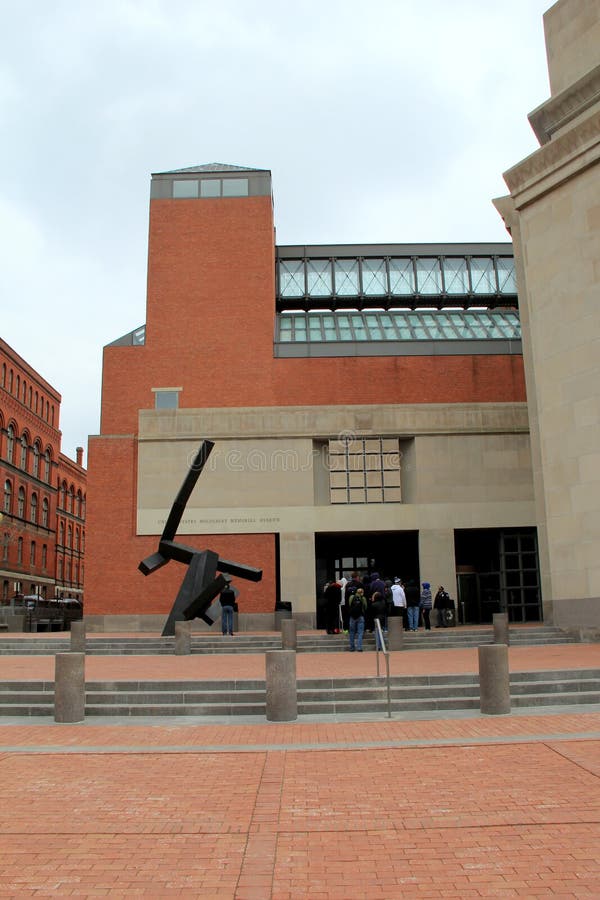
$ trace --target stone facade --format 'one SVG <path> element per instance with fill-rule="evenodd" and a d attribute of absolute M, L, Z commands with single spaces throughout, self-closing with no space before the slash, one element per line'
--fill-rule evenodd
<path fill-rule="evenodd" d="M 541 148 L 504 174 L 511 195 L 494 201 L 514 240 L 530 423 L 535 498 L 545 616 L 560 625 L 597 626 L 600 622 L 600 179 L 600 0 L 560 0 L 544 16 L 551 98 L 529 116 Z"/>

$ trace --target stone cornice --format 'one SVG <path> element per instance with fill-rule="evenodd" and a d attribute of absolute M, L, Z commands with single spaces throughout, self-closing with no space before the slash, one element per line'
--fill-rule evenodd
<path fill-rule="evenodd" d="M 514 199 L 517 208 L 522 208 L 575 175 L 600 161 L 600 108 L 562 134 L 558 136 L 503 174 L 504 179 Z"/>
<path fill-rule="evenodd" d="M 555 133 L 568 125 L 578 116 L 586 112 L 596 104 L 600 102 L 600 64 L 567 89 L 542 104 L 529 114 L 528 119 L 539 141 L 543 145 L 549 142 Z"/>

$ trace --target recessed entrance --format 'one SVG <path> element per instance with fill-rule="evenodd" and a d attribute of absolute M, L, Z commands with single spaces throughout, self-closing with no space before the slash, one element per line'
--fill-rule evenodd
<path fill-rule="evenodd" d="M 383 579 L 399 576 L 405 581 L 413 580 L 419 584 L 418 531 L 395 531 L 393 532 L 356 532 L 320 533 L 315 535 L 317 622 L 317 627 L 324 627 L 320 608 L 324 585 L 329 581 L 340 578 L 344 575 L 349 578 L 351 571 L 358 571 L 361 576 L 379 572 Z"/>

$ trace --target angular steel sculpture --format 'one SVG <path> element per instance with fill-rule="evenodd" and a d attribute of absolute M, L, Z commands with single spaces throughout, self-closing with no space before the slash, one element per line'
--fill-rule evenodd
<path fill-rule="evenodd" d="M 256 582 L 262 579 L 262 570 L 220 558 L 214 551 L 200 550 L 178 543 L 174 539 L 188 500 L 214 446 L 214 442 L 204 439 L 176 497 L 159 541 L 158 551 L 141 561 L 138 568 L 146 576 L 165 566 L 172 559 L 187 565 L 188 569 L 162 632 L 163 636 L 174 636 L 176 620 L 201 618 L 210 626 L 215 621 L 210 614 L 210 605 L 228 582 L 220 572 Z"/>

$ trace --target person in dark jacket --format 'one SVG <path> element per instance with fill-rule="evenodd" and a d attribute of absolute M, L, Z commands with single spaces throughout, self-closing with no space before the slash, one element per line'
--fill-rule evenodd
<path fill-rule="evenodd" d="M 230 582 L 229 582 L 220 594 L 220 601 L 222 609 L 221 623 L 223 635 L 233 635 L 233 616 L 236 596 Z"/>
<path fill-rule="evenodd" d="M 363 587 L 362 582 L 359 576 L 358 572 L 352 572 L 350 578 L 345 587 L 344 592 L 344 596 L 341 609 L 342 611 L 343 626 L 345 631 L 348 631 L 349 627 L 349 607 L 350 597 L 356 593 L 357 589 Z"/>
<path fill-rule="evenodd" d="M 326 620 L 326 629 L 328 634 L 332 634 L 339 633 L 339 612 L 341 597 L 341 587 L 339 583 L 335 581 L 328 583 L 324 591 Z"/>
<path fill-rule="evenodd" d="M 382 592 L 377 591 L 372 595 L 371 602 L 371 609 L 374 621 L 379 620 L 383 632 L 386 614 L 386 602 Z M 376 649 L 384 649 L 380 646 L 379 637 L 379 633 L 375 624 L 374 627 L 376 638 Z"/>
<path fill-rule="evenodd" d="M 454 605 L 448 593 L 441 584 L 438 588 L 435 598 L 433 607 L 437 614 L 437 621 L 436 628 L 444 627 L 444 618 L 443 614 L 445 609 L 454 609 Z"/>

